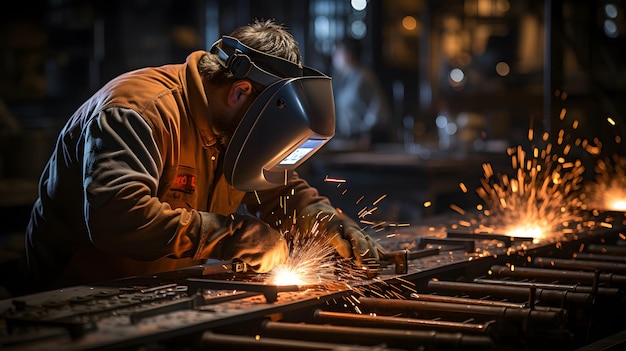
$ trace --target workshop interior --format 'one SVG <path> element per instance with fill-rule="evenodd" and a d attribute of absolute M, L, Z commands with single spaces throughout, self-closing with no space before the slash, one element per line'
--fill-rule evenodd
<path fill-rule="evenodd" d="M 626 2 L 622 0 L 233 0 L 26 0 L 4 2 L 0 19 L 0 349 L 19 350 L 615 350 L 626 347 L 626 125 Z M 209 50 L 218 38 L 255 18 L 274 19 L 287 27 L 300 45 L 304 64 L 332 78 L 336 43 L 349 37 L 362 43 L 362 64 L 372 69 L 391 113 L 365 142 L 335 137 L 312 144 L 316 151 L 294 169 L 381 245 L 380 267 L 366 270 L 335 266 L 323 249 L 302 239 L 292 248 L 302 260 L 289 260 L 288 270 L 300 280 L 281 280 L 281 272 L 253 273 L 238 261 L 212 261 L 185 269 L 30 294 L 21 294 L 26 227 L 37 193 L 39 177 L 55 145 L 58 132 L 80 104 L 116 75 L 142 67 L 182 62 L 194 50 Z M 248 165 L 243 161 L 235 167 L 246 175 Z"/>

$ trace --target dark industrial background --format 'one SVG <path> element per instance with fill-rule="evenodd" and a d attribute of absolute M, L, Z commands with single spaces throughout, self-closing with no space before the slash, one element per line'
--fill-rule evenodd
<path fill-rule="evenodd" d="M 123 72 L 141 67 L 183 62 L 190 52 L 208 48 L 217 38 L 254 18 L 272 18 L 288 26 L 302 47 L 305 64 L 329 73 L 334 40 L 349 36 L 363 40 L 366 63 L 376 71 L 394 113 L 388 128 L 389 139 L 366 150 L 321 150 L 300 169 L 302 175 L 353 217 L 359 212 L 359 199 L 381 200 L 375 216 L 379 220 L 411 222 L 447 212 L 451 203 L 472 207 L 472 190 L 481 176 L 483 162 L 507 167 L 506 147 L 527 143 L 529 129 L 556 135 L 562 128 L 580 137 L 600 140 L 605 154 L 622 154 L 626 105 L 626 27 L 624 1 L 618 0 L 526 0 L 267 0 L 114 0 L 90 1 L 72 0 L 4 1 L 0 13 L 0 249 L 0 263 L 9 270 L 20 257 L 28 214 L 36 195 L 37 179 L 55 142 L 56 135 L 73 111 L 105 82 Z M 471 190 L 466 195 L 458 189 L 461 182 Z M 436 125 L 439 116 L 446 117 L 447 125 Z M 346 180 L 341 183 L 325 181 L 326 177 Z M 576 120 L 577 129 L 569 131 Z"/>

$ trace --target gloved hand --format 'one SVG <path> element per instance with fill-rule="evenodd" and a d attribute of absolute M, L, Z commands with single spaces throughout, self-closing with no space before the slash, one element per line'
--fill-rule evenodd
<path fill-rule="evenodd" d="M 217 259 L 226 260 L 239 259 L 247 264 L 249 268 L 258 273 L 268 272 L 276 266 L 282 263 L 287 259 L 289 251 L 287 243 L 283 236 L 277 231 L 264 222 L 255 217 L 242 214 L 232 214 L 228 216 L 219 216 L 218 220 L 220 227 L 213 232 L 209 240 L 218 241 L 208 247 L 212 247 L 210 256 Z M 213 217 L 211 221 L 215 221 L 217 217 Z"/>
<path fill-rule="evenodd" d="M 321 230 L 325 230 L 327 235 L 331 235 L 330 243 L 335 249 L 339 255 L 346 259 L 353 258 L 358 266 L 377 265 L 379 258 L 379 247 L 372 238 L 361 230 L 357 223 L 330 205 L 323 203 L 316 203 L 308 206 L 301 210 L 297 221 L 298 229 L 302 232 L 306 232 L 318 221 Z"/>

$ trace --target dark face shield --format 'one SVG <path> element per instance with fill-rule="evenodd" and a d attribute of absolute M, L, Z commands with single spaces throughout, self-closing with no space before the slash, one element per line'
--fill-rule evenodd
<path fill-rule="evenodd" d="M 335 123 L 334 102 L 330 77 L 310 68 L 301 68 L 290 62 L 279 58 L 253 51 L 247 53 L 242 50 L 253 50 L 236 41 L 232 43 L 233 38 L 223 37 L 218 51 L 215 44 L 211 51 L 218 54 L 226 63 L 230 62 L 238 73 L 232 72 L 239 78 L 247 78 L 269 86 L 260 93 L 243 117 L 235 131 L 226 150 L 224 158 L 224 173 L 228 182 L 237 189 L 243 191 L 264 190 L 286 184 L 291 172 L 323 146 L 334 134 Z M 254 56 L 263 55 L 262 61 L 267 70 L 255 65 Z M 232 54 L 227 54 L 223 44 L 231 44 Z M 225 38 L 230 39 L 231 43 L 225 43 Z"/>

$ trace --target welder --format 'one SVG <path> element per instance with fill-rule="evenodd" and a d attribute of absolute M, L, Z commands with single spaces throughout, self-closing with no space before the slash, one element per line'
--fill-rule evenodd
<path fill-rule="evenodd" d="M 138 69 L 118 76 L 103 86 L 74 113 L 60 132 L 56 145 L 40 179 L 39 196 L 34 205 L 27 230 L 26 255 L 32 290 L 50 289 L 168 271 L 203 263 L 208 259 L 241 260 L 254 272 L 267 272 L 287 258 L 289 249 L 283 233 L 285 226 L 319 223 L 339 255 L 361 265 L 365 260 L 378 260 L 376 244 L 354 221 L 342 215 L 294 170 L 334 135 L 334 101 L 329 77 L 303 64 L 298 44 L 285 26 L 272 20 L 256 20 L 220 38 L 209 50 L 192 52 L 183 63 Z"/>

